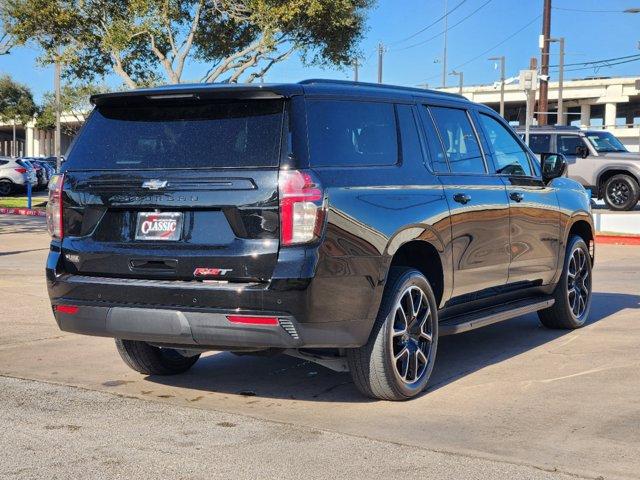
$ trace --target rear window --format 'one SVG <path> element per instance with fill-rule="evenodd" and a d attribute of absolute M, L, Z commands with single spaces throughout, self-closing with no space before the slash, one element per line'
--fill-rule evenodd
<path fill-rule="evenodd" d="M 307 118 L 311 166 L 371 166 L 394 165 L 398 162 L 398 142 L 395 113 L 393 104 L 368 102 L 319 100 L 308 100 L 307 105 Z"/>
<path fill-rule="evenodd" d="M 285 104 L 283 100 L 250 100 L 183 104 L 162 103 L 127 106 L 103 106 L 95 109 L 71 150 L 64 166 L 70 169 L 128 169 L 229 167 L 233 168 L 278 166 Z"/>

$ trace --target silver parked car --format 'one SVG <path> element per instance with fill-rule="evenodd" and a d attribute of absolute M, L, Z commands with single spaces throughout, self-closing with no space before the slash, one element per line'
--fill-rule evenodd
<path fill-rule="evenodd" d="M 592 196 L 604 200 L 609 209 L 622 211 L 634 209 L 640 197 L 640 153 L 629 152 L 619 139 L 609 132 L 602 130 L 582 130 L 577 127 L 543 126 L 545 127 L 533 127 L 530 132 L 529 146 L 536 153 L 556 152 L 564 155 L 567 161 L 569 178 L 579 182 L 586 188 L 591 190 Z M 523 129 L 519 128 L 518 133 L 524 138 Z"/>
<path fill-rule="evenodd" d="M 8 157 L 0 157 L 0 196 L 6 196 L 17 190 L 26 188 L 29 183 L 33 187 L 37 186 L 38 182 L 34 168 L 27 163 L 21 160 Z"/>

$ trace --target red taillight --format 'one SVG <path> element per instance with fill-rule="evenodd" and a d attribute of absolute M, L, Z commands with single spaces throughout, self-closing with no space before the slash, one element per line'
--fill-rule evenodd
<path fill-rule="evenodd" d="M 27 169 L 22 167 L 18 168 L 15 168 L 15 171 L 21 174 L 23 174 L 27 173 Z"/>
<path fill-rule="evenodd" d="M 277 317 L 250 316 L 236 315 L 227 315 L 227 319 L 232 323 L 244 324 L 261 325 L 279 325 Z"/>
<path fill-rule="evenodd" d="M 55 175 L 50 179 L 49 186 L 49 192 L 46 213 L 47 228 L 52 237 L 62 239 L 63 237 L 63 208 L 62 199 L 64 180 L 64 175 Z"/>
<path fill-rule="evenodd" d="M 73 315 L 77 313 L 79 309 L 79 307 L 74 305 L 57 305 L 55 308 L 56 311 L 62 313 Z"/>
<path fill-rule="evenodd" d="M 323 201 L 323 193 L 319 182 L 313 176 L 311 172 L 295 170 L 281 170 L 279 181 L 280 217 L 281 245 L 285 246 L 312 242 L 321 236 L 324 219 L 325 208 Z"/>

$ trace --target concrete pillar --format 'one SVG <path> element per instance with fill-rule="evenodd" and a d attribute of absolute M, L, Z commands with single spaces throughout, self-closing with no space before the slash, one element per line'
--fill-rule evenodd
<path fill-rule="evenodd" d="M 34 156 L 34 127 L 32 123 L 25 125 L 25 156 Z"/>
<path fill-rule="evenodd" d="M 606 128 L 614 128 L 616 124 L 617 110 L 617 104 L 612 102 L 605 104 L 605 113 L 604 124 Z"/>
<path fill-rule="evenodd" d="M 566 109 L 563 105 L 562 112 L 558 107 L 557 115 L 557 119 L 556 121 L 557 125 L 562 125 L 560 126 L 566 125 L 565 116 Z"/>
<path fill-rule="evenodd" d="M 582 127 L 589 127 L 590 125 L 591 111 L 591 105 L 589 104 L 582 104 L 581 106 L 580 117 L 580 122 Z"/>

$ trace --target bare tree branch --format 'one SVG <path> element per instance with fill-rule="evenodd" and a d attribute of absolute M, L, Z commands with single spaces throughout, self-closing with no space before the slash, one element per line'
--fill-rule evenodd
<path fill-rule="evenodd" d="M 208 74 L 204 80 L 206 82 L 213 82 L 223 74 L 232 68 L 230 67 L 234 62 L 247 56 L 262 46 L 264 42 L 264 37 L 261 38 L 244 49 L 229 56 L 220 63 L 212 72 Z"/>
<path fill-rule="evenodd" d="M 111 51 L 110 54 L 114 64 L 114 69 L 115 73 L 119 75 L 124 81 L 129 88 L 134 89 L 138 86 L 127 73 L 124 69 L 122 64 L 122 60 L 118 52 Z"/>
<path fill-rule="evenodd" d="M 166 57 L 166 55 L 157 48 L 155 36 L 152 32 L 146 31 L 146 33 L 149 37 L 150 41 L 150 47 L 155 56 L 158 58 L 171 82 L 175 84 L 180 82 L 180 78 L 176 73 L 173 68 L 172 62 Z"/>
<path fill-rule="evenodd" d="M 284 60 L 292 54 L 296 47 L 291 47 L 290 49 L 278 56 L 274 58 L 270 58 L 268 63 L 261 69 L 259 71 L 253 72 L 250 74 L 245 83 L 251 83 L 257 79 L 263 77 L 274 64 Z"/>
<path fill-rule="evenodd" d="M 185 41 L 183 46 L 181 46 L 180 52 L 176 55 L 177 65 L 175 69 L 175 72 L 179 80 L 181 78 L 184 67 L 185 61 L 191 49 L 199 24 L 201 11 L 205 0 L 200 0 L 196 9 L 190 28 L 189 33 Z"/>
<path fill-rule="evenodd" d="M 167 37 L 171 48 L 172 54 L 172 60 L 178 55 L 178 51 L 176 47 L 173 31 L 171 26 L 171 22 L 168 16 L 169 4 L 169 0 L 165 0 L 162 12 L 162 16 L 163 20 L 167 33 Z"/>

